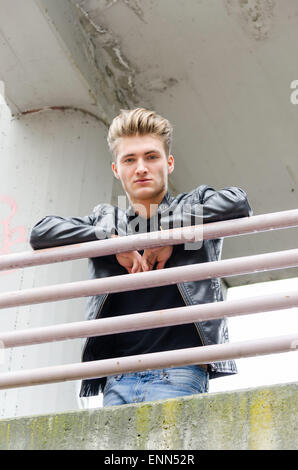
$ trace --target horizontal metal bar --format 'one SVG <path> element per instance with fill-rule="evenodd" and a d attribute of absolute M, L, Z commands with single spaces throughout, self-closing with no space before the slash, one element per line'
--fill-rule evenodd
<path fill-rule="evenodd" d="M 224 260 L 208 262 L 169 268 L 159 270 L 114 276 L 103 278 L 55 285 L 18 291 L 14 291 L 0 294 L 0 308 L 7 308 L 15 306 L 25 305 L 69 299 L 107 293 L 130 291 L 145 288 L 154 287 L 190 281 L 195 281 L 209 278 L 226 277 L 255 272 L 298 266 L 298 249 L 277 252 L 236 258 Z"/>
<path fill-rule="evenodd" d="M 55 366 L 0 374 L 0 389 L 20 387 L 73 380 L 86 379 L 109 376 L 115 374 L 164 368 L 167 367 L 177 367 L 185 365 L 204 364 L 233 359 L 293 351 L 297 350 L 298 344 L 298 334 L 287 335 L 271 338 L 265 338 L 240 342 L 221 344 L 176 350 L 118 358 Z"/>
<path fill-rule="evenodd" d="M 291 308 L 298 307 L 298 291 L 292 291 L 283 293 L 242 299 L 238 299 L 167 309 L 93 320 L 54 325 L 26 330 L 12 331 L 0 333 L 0 342 L 3 348 L 9 348 L 37 344 L 54 341 L 60 341 L 78 338 L 90 337 L 134 331 L 144 330 L 154 328 L 218 319 L 224 317 L 230 317 Z"/>
<path fill-rule="evenodd" d="M 53 263 L 65 261 L 109 255 L 117 253 L 159 246 L 181 244 L 187 242 L 242 235 L 246 234 L 294 227 L 298 226 L 298 209 L 284 211 L 216 222 L 189 227 L 184 227 L 145 234 L 130 235 L 128 236 L 75 244 L 50 248 L 4 255 L 0 256 L 0 270 L 5 270 Z"/>

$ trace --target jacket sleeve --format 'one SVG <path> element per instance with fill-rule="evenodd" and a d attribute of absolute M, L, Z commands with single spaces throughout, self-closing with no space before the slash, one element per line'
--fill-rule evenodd
<path fill-rule="evenodd" d="M 63 217 L 52 215 L 47 216 L 42 219 L 32 228 L 30 236 L 30 245 L 34 250 L 65 245 L 91 241 L 95 241 L 101 238 L 107 238 L 104 236 L 99 236 L 99 229 L 94 225 L 95 221 L 95 215 L 93 212 L 91 215 L 80 217 Z"/>
<path fill-rule="evenodd" d="M 207 223 L 244 217 L 252 216 L 253 212 L 248 202 L 247 195 L 242 189 L 235 187 L 228 187 L 218 191 L 216 191 L 212 188 L 208 186 L 203 186 L 201 190 L 200 197 L 201 204 L 203 205 L 203 223 Z"/>

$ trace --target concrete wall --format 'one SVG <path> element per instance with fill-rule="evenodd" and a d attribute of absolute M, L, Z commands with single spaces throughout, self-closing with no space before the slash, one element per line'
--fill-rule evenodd
<path fill-rule="evenodd" d="M 2 98 L 0 120 L 1 127 L 0 138 L 0 158 L 1 162 L 0 183 L 0 255 L 30 250 L 29 237 L 31 229 L 41 218 L 52 214 L 66 217 L 89 215 L 96 204 L 111 201 L 113 176 L 110 167 L 110 158 L 106 142 L 106 127 L 97 119 L 88 113 L 75 110 L 47 110 L 25 114 L 12 118 Z M 0 417 L 8 417 L 80 409 L 76 381 L 22 389 L 6 390 L 0 392 Z M 9 331 L 83 320 L 85 308 L 86 297 L 62 302 L 56 302 L 11 308 L 1 310 L 0 327 L 1 331 Z M 87 260 L 75 261 L 0 272 L 0 291 L 5 292 L 88 279 Z M 75 362 L 80 362 L 81 339 L 69 341 L 17 348 L 5 351 L 0 358 L 0 373 L 15 370 L 28 369 Z"/>
<path fill-rule="evenodd" d="M 231 392 L 196 395 L 188 397 L 137 404 L 102 408 L 82 411 L 5 420 L 0 421 L 0 449 L 6 450 L 13 449 L 91 449 L 121 450 L 126 449 L 145 449 L 149 450 L 166 449 L 206 449 L 297 449 L 297 383 L 288 384 Z"/>

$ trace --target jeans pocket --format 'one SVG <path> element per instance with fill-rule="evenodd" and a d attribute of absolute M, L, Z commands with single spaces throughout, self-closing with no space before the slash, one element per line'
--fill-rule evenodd
<path fill-rule="evenodd" d="M 204 393 L 208 392 L 208 383 L 209 381 L 208 372 L 201 368 L 196 370 L 181 369 L 177 369 L 165 369 L 163 381 L 174 388 L 178 388 L 183 391 L 187 393 L 191 392 L 195 394 L 196 393 Z"/>
<path fill-rule="evenodd" d="M 120 380 L 123 376 L 123 374 L 117 374 L 119 375 L 109 376 L 108 375 L 106 382 L 103 393 L 105 393 L 116 383 L 120 381 Z"/>

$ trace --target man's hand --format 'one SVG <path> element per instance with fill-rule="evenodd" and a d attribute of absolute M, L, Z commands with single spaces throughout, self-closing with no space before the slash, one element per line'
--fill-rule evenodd
<path fill-rule="evenodd" d="M 130 251 L 132 252 L 128 252 L 120 253 L 116 254 L 116 257 L 120 265 L 122 265 L 128 272 L 129 273 L 135 273 L 143 271 L 142 266 L 142 256 L 137 252 L 139 251 Z"/>
<path fill-rule="evenodd" d="M 133 251 L 115 254 L 116 258 L 120 265 L 124 267 L 128 272 L 128 273 L 132 273 L 141 272 L 142 270 L 141 256 L 138 252 L 137 250 Z M 119 236 L 114 234 L 110 237 L 115 238 Z"/>
<path fill-rule="evenodd" d="M 152 270 L 155 264 L 157 263 L 156 269 L 163 269 L 166 263 L 170 257 L 173 250 L 173 246 L 165 246 L 161 247 L 145 249 L 142 257 L 137 250 L 123 253 L 118 253 L 115 255 L 120 265 L 121 265 L 130 273 L 135 273 L 144 271 L 148 271 Z M 116 235 L 112 235 L 113 238 L 118 236 Z"/>
<path fill-rule="evenodd" d="M 143 271 L 147 271 L 152 270 L 155 264 L 157 263 L 156 269 L 163 269 L 166 263 L 171 255 L 173 250 L 173 246 L 164 246 L 162 247 L 145 249 L 143 254 L 141 260 Z"/>

